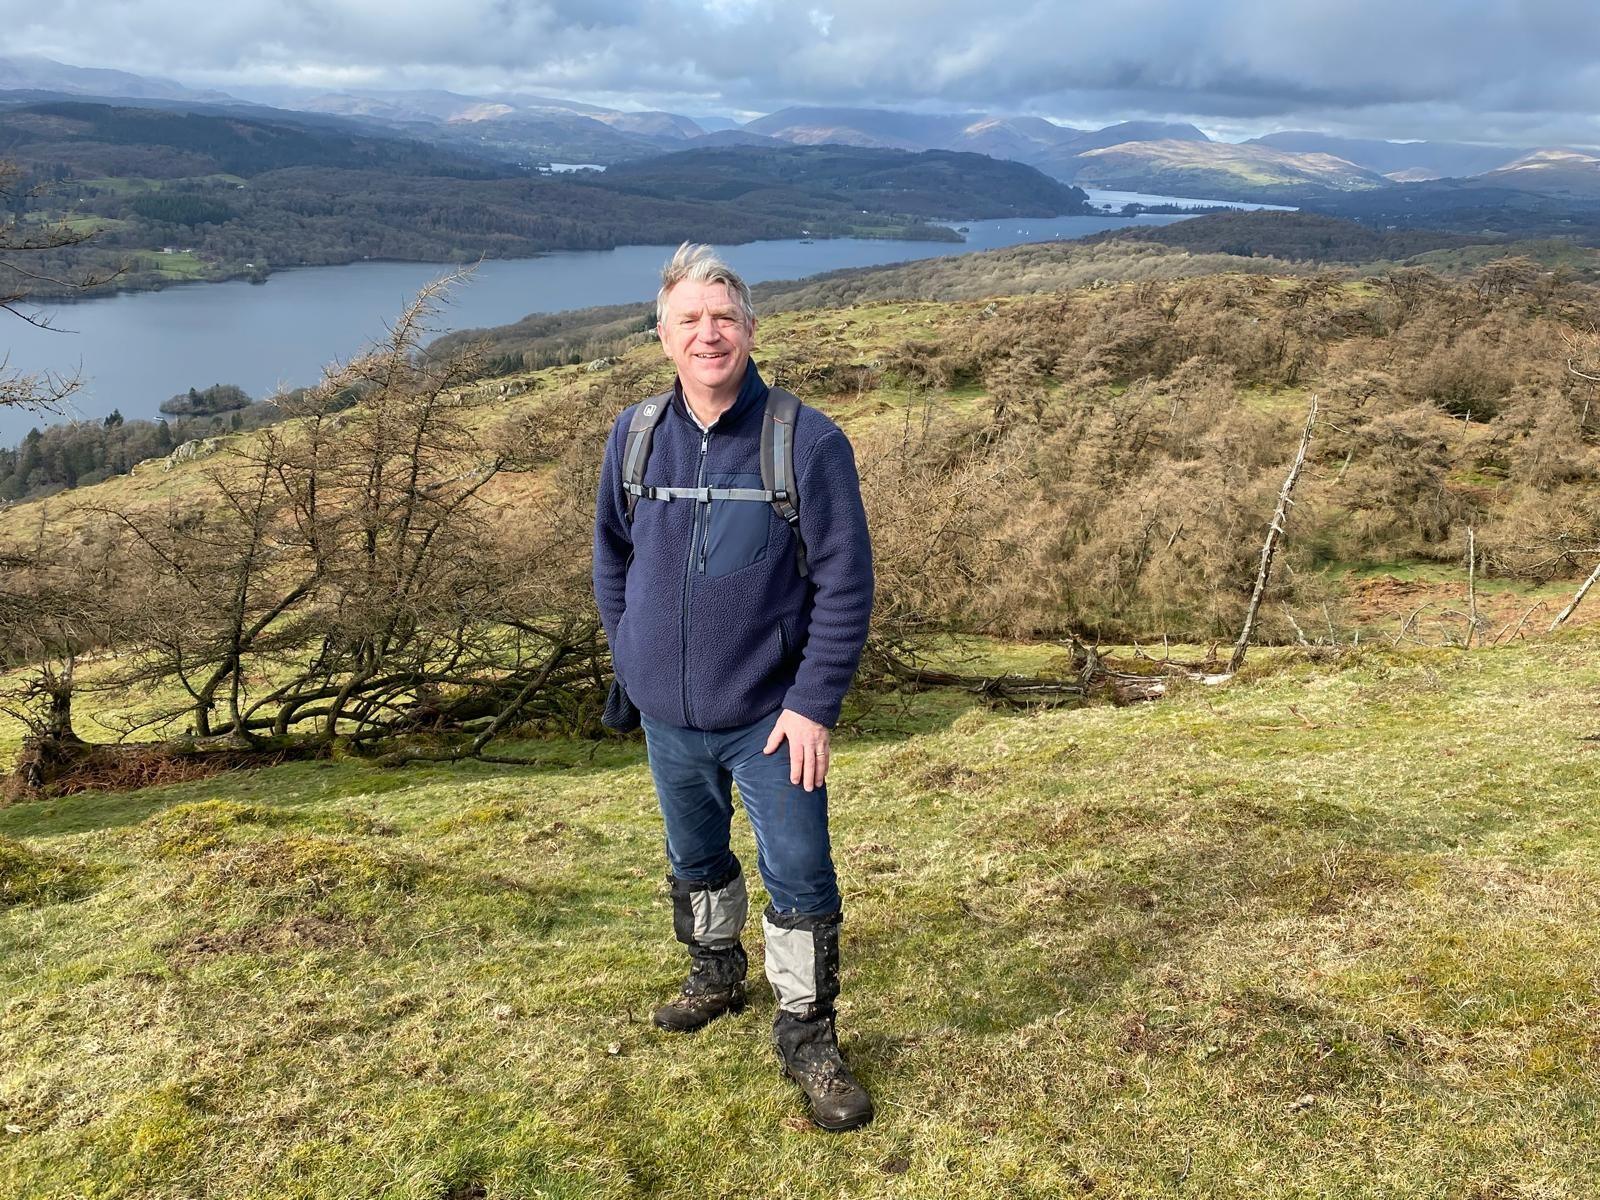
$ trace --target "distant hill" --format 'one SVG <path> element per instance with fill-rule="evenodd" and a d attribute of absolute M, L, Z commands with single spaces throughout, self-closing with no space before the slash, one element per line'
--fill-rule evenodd
<path fill-rule="evenodd" d="M 942 151 L 915 152 L 830 145 L 823 146 L 733 147 L 695 149 L 611 167 L 604 176 L 603 185 L 636 194 L 687 200 L 726 201 L 778 213 L 805 196 L 814 207 L 821 195 L 835 196 L 842 207 L 887 215 L 959 218 L 1072 215 L 1092 212 L 1084 194 L 1026 165 L 976 154 Z"/>
<path fill-rule="evenodd" d="M 705 131 L 691 118 L 669 112 L 626 112 L 566 99 L 520 94 L 477 96 L 434 90 L 387 91 L 358 89 L 317 95 L 296 94 L 282 101 L 302 110 L 337 114 L 379 123 L 391 131 L 477 156 L 521 163 L 545 161 L 611 163 L 652 155 L 679 148 Z"/>
<path fill-rule="evenodd" d="M 1097 150 L 1123 145 L 1161 141 L 1207 143 L 1210 139 L 1193 125 L 1139 121 L 1120 123 L 1097 130 L 1080 131 L 1041 151 L 1027 161 L 1054 177 L 1071 182 L 1075 180 L 1088 162 L 1084 155 Z"/>
<path fill-rule="evenodd" d="M 975 113 L 923 114 L 871 108 L 795 107 L 770 114 L 747 124 L 745 130 L 797 144 L 970 151 L 1025 163 L 1061 181 L 1131 190 L 1262 202 L 1285 201 L 1342 190 L 1385 186 L 1382 174 L 1325 153 L 1296 154 L 1257 144 L 1238 146 L 1211 142 L 1203 131 L 1191 124 L 1139 121 L 1122 122 L 1094 130 L 1075 129 L 1040 118 Z"/>
<path fill-rule="evenodd" d="M 1207 143 L 1211 140 L 1201 130 L 1190 124 L 1179 124 L 1145 121 L 1129 121 L 1082 133 L 1068 142 L 1066 148 L 1077 154 L 1133 142 L 1168 141 Z"/>
<path fill-rule="evenodd" d="M 1578 151 L 1558 149 L 1543 149 L 1528 154 L 1499 169 L 1482 175 L 1479 180 L 1486 184 L 1600 202 L 1600 157 Z"/>
<path fill-rule="evenodd" d="M 966 126 L 942 148 L 965 150 L 1024 162 L 1041 167 L 1052 154 L 1063 146 L 1084 135 L 1085 131 L 1033 117 L 986 116 Z"/>
<path fill-rule="evenodd" d="M 262 116 L 245 117 L 231 113 L 72 101 L 61 101 L 0 108 L 0 135 L 8 156 L 25 165 L 48 171 L 64 170 L 67 178 L 129 177 L 175 179 L 220 174 L 248 177 L 287 167 L 327 167 L 477 178 L 506 177 L 516 173 L 415 141 L 366 134 L 349 125 L 302 122 L 295 114 L 262 110 Z"/>
<path fill-rule="evenodd" d="M 335 115 L 377 119 L 396 123 L 433 122 L 473 119 L 493 103 L 482 98 L 438 90 L 383 90 L 379 91 L 343 91 L 296 97 L 290 106 L 299 111 L 321 112 Z"/>
<path fill-rule="evenodd" d="M 708 132 L 689 141 L 690 148 L 730 146 L 755 146 L 778 147 L 791 144 L 778 139 L 739 128 L 728 128 Z"/>
<path fill-rule="evenodd" d="M 226 100 L 233 98 L 224 93 L 210 90 L 198 91 L 169 80 L 142 76 L 118 70 L 72 66 L 42 56 L 0 56 L 0 91 L 26 90 L 108 97 L 155 99 Z"/>
<path fill-rule="evenodd" d="M 1269 134 L 1246 142 L 1294 154 L 1324 154 L 1334 156 L 1397 180 L 1418 181 L 1426 179 L 1477 175 L 1504 166 L 1528 151 L 1511 147 L 1423 141 L 1405 142 L 1349 138 L 1308 131 L 1294 131 Z"/>
<path fill-rule="evenodd" d="M 885 148 L 969 151 L 1026 163 L 1069 182 L 1079 166 L 1078 155 L 1087 150 L 1134 141 L 1161 139 L 1206 141 L 1206 135 L 1192 125 L 1151 122 L 1125 122 L 1094 130 L 1077 129 L 1037 117 L 979 113 L 921 114 L 874 108 L 796 107 L 784 109 L 746 124 L 746 130 L 801 145 L 833 144 Z"/>
<path fill-rule="evenodd" d="M 829 144 L 918 150 L 943 147 L 964 128 L 982 118 L 984 114 L 930 115 L 871 108 L 813 107 L 790 107 L 752 121 L 743 126 L 748 131 L 803 145 Z"/>
<path fill-rule="evenodd" d="M 617 130 L 649 137 L 685 140 L 703 135 L 706 131 L 690 118 L 667 112 L 657 111 L 619 112 L 598 114 L 595 118 Z"/>
<path fill-rule="evenodd" d="M 1345 217 L 1379 229 L 1427 229 L 1486 237 L 1517 238 L 1568 237 L 1590 245 L 1600 245 L 1600 198 L 1559 191 L 1565 170 L 1546 176 L 1533 169 L 1466 180 L 1448 179 L 1392 185 L 1384 189 L 1323 196 L 1307 201 L 1307 206 L 1326 214 Z M 1556 185 L 1550 192 L 1532 190 L 1528 182 L 1541 179 Z M 1573 169 L 1581 178 L 1582 164 Z"/>
<path fill-rule="evenodd" d="M 615 127 L 598 117 L 555 111 L 518 110 L 489 118 L 413 125 L 399 131 L 449 149 L 514 163 L 564 162 L 609 164 L 647 157 L 684 146 L 684 138 L 651 137 Z"/>
<path fill-rule="evenodd" d="M 1181 139 L 1128 143 L 1087 151 L 1079 156 L 1081 164 L 1074 177 L 1079 184 L 1126 190 L 1253 201 L 1276 200 L 1292 203 L 1301 198 L 1334 192 L 1388 187 L 1390 183 L 1379 174 L 1325 154 L 1294 155 L 1259 145 L 1216 143 Z"/>

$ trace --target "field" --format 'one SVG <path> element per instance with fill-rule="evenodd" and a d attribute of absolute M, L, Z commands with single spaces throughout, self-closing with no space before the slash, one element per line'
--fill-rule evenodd
<path fill-rule="evenodd" d="M 1597 635 L 1577 630 L 1486 650 L 1369 647 L 1318 663 L 1275 652 L 1222 688 L 1184 687 L 1156 705 L 1004 714 L 947 693 L 865 711 L 840 735 L 830 790 L 846 908 L 841 1026 L 846 1052 L 880 1101 L 877 1122 L 854 1136 L 814 1132 L 765 1045 L 771 1010 L 752 937 L 757 1003 L 686 1040 L 654 1032 L 646 1017 L 678 975 L 650 780 L 636 741 L 522 743 L 548 766 L 375 769 L 352 760 L 285 766 L 166 788 L 27 803 L 0 811 L 0 1031 L 0 1194 L 21 1197 L 1249 1196 L 1583 1197 L 1600 1187 L 1589 1144 L 1600 1098 L 1596 1034 L 1600 853 L 1596 832 Z M 998 648 L 1012 667 L 1048 661 L 1052 646 Z"/>

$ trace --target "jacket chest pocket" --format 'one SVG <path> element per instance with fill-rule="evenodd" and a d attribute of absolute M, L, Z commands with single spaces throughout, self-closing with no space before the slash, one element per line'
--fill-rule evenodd
<path fill-rule="evenodd" d="M 702 540 L 699 565 L 701 574 L 711 577 L 727 575 L 764 559 L 767 554 L 773 511 L 770 503 L 757 501 L 713 500 L 710 504 Z M 708 473 L 707 486 L 761 489 L 762 483 L 759 473 L 723 473 Z"/>

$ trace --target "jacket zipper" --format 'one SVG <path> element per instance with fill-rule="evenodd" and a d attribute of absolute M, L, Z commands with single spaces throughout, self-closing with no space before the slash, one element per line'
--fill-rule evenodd
<path fill-rule="evenodd" d="M 690 582 L 695 571 L 701 520 L 701 510 L 710 506 L 696 501 L 692 519 L 689 552 L 684 579 L 682 609 L 682 663 L 681 668 L 682 694 L 686 725 L 693 728 L 693 722 L 688 675 L 690 622 Z M 702 431 L 700 446 L 700 457 L 694 486 L 703 488 L 710 431 Z"/>

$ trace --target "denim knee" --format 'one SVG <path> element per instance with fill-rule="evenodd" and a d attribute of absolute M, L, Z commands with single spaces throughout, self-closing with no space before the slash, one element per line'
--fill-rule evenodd
<path fill-rule="evenodd" d="M 775 909 L 786 914 L 820 915 L 840 911 L 840 901 L 829 836 L 827 790 L 825 786 L 806 792 L 802 786 L 791 782 L 789 750 L 786 743 L 769 755 L 762 752 L 776 718 L 775 714 L 756 723 L 738 739 L 738 749 L 727 762 L 741 796 L 758 845 L 758 867 Z"/>

